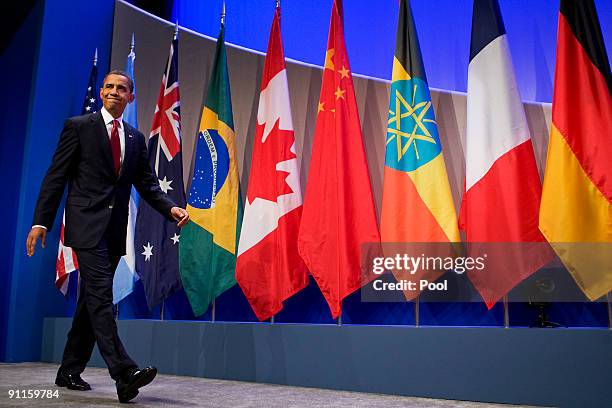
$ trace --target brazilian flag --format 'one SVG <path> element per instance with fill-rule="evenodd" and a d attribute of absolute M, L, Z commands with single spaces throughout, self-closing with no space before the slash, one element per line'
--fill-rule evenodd
<path fill-rule="evenodd" d="M 242 220 L 242 208 L 239 189 L 239 180 L 232 109 L 226 52 L 224 42 L 224 25 L 222 24 L 216 48 L 212 72 L 198 130 L 195 157 L 194 171 L 187 204 L 190 220 L 181 232 L 179 247 L 179 260 L 182 283 L 194 313 L 197 316 L 204 314 L 213 300 L 236 283 L 235 278 L 236 253 Z"/>

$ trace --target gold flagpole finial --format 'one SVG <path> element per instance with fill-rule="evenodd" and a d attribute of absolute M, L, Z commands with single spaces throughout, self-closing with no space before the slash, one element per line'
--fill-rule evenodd
<path fill-rule="evenodd" d="M 225 1 L 224 0 L 222 4 L 221 21 L 222 26 L 225 22 L 226 10 L 225 5 Z"/>

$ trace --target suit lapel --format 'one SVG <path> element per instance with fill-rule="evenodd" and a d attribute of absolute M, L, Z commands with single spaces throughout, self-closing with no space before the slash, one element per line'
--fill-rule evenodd
<path fill-rule="evenodd" d="M 114 165 L 108 132 L 101 113 L 97 112 L 91 119 L 95 122 L 96 128 L 96 138 L 100 146 L 103 157 L 108 169 L 110 173 L 114 175 Z"/>
<path fill-rule="evenodd" d="M 134 132 L 132 128 L 124 121 L 122 121 L 124 132 L 124 143 L 125 148 L 124 153 L 124 158 L 120 170 L 119 178 L 123 176 L 126 168 L 127 168 L 128 163 L 132 158 L 132 154 L 134 150 L 133 148 L 134 144 Z"/>

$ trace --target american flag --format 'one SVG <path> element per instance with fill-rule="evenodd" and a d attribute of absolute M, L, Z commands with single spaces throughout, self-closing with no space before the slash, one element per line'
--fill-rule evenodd
<path fill-rule="evenodd" d="M 175 30 L 175 35 L 171 45 L 168 61 L 164 72 L 155 111 L 148 145 L 149 161 L 157 176 L 161 189 L 165 192 L 181 207 L 185 207 L 185 196 L 183 180 L 180 127 L 180 101 L 178 75 L 178 30 Z M 136 269 L 142 280 L 148 305 L 151 308 L 157 305 L 174 292 L 182 288 L 178 266 L 178 252 L 180 232 L 175 223 L 169 221 L 141 199 L 139 206 L 135 232 Z"/>
<path fill-rule="evenodd" d="M 60 290 L 63 295 L 67 295 L 70 273 L 78 269 L 78 264 L 76 255 L 73 249 L 64 245 L 64 237 L 65 209 L 62 220 L 58 252 L 56 263 L 56 273 L 55 286 Z M 89 78 L 87 90 L 85 94 L 81 114 L 96 113 L 99 109 L 99 102 L 97 94 L 97 49 L 96 49 L 92 66 Z"/>

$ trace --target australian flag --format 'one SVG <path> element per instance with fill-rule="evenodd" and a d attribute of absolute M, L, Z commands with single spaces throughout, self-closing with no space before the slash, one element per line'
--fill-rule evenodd
<path fill-rule="evenodd" d="M 168 61 L 163 75 L 149 139 L 148 150 L 150 164 L 158 179 L 160 187 L 181 207 L 185 206 L 185 195 L 183 181 L 180 127 L 180 104 L 178 74 L 178 37 L 176 32 L 170 48 Z M 178 264 L 178 254 L 180 230 L 175 223 L 169 221 L 144 201 L 140 199 L 135 234 L 136 269 L 142 280 L 148 305 L 151 309 L 176 291 L 182 288 Z"/>

